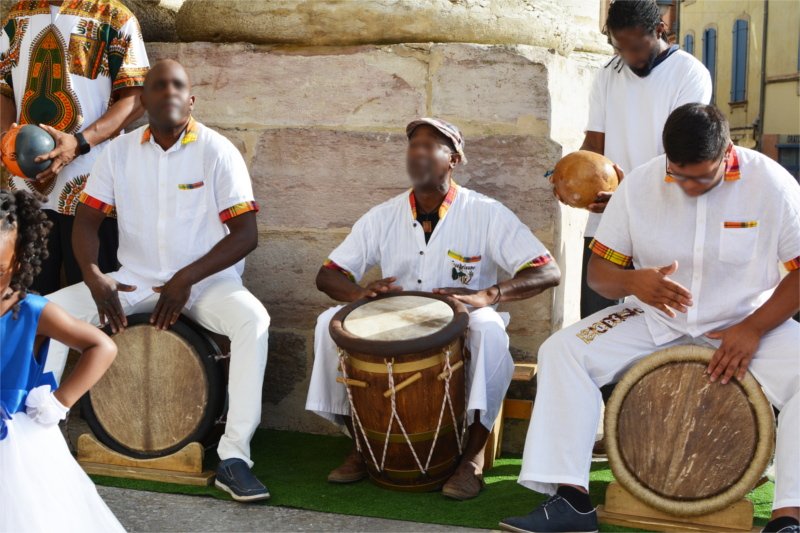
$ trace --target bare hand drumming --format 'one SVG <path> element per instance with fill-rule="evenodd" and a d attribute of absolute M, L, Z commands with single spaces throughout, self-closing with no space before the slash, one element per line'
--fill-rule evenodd
<path fill-rule="evenodd" d="M 86 284 L 89 289 L 97 307 L 101 327 L 110 324 L 113 334 L 123 330 L 127 327 L 127 320 L 119 299 L 118 292 L 133 292 L 137 287 L 117 282 L 113 277 L 103 274 L 86 280 Z"/>
<path fill-rule="evenodd" d="M 499 295 L 497 287 L 495 286 L 484 290 L 476 290 L 456 287 L 446 288 L 437 288 L 433 290 L 433 293 L 447 296 L 451 296 L 462 303 L 477 308 L 485 307 L 497 303 Z"/>
<path fill-rule="evenodd" d="M 389 277 L 370 282 L 363 290 L 364 292 L 362 297 L 373 298 L 381 294 L 402 292 L 403 288 L 395 283 L 397 279 L 396 277 Z"/>
<path fill-rule="evenodd" d="M 40 124 L 40 127 L 44 129 L 53 137 L 56 143 L 55 147 L 51 152 L 39 156 L 35 158 L 36 163 L 47 160 L 52 160 L 52 165 L 36 176 L 36 180 L 50 179 L 54 177 L 78 155 L 78 142 L 75 136 L 63 132 L 45 124 Z"/>
<path fill-rule="evenodd" d="M 658 268 L 644 268 L 630 271 L 631 287 L 630 293 L 643 302 L 660 310 L 673 319 L 677 312 L 686 313 L 689 307 L 693 305 L 692 295 L 689 290 L 667 277 L 678 270 L 678 262 L 674 260 L 672 264 Z"/>
<path fill-rule="evenodd" d="M 758 348 L 763 333 L 745 321 L 725 329 L 707 334 L 708 338 L 722 340 L 721 344 L 712 357 L 706 371 L 710 376 L 710 381 L 714 382 L 721 377 L 721 383 L 726 384 L 734 377 L 739 380 L 744 379 L 746 371 Z"/>

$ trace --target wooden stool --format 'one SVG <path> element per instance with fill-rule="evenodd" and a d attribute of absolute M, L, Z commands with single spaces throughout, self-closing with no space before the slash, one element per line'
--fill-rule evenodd
<path fill-rule="evenodd" d="M 494 424 L 485 448 L 484 461 L 484 470 L 492 469 L 495 459 L 501 457 L 502 440 L 504 421 L 505 418 L 525 420 L 530 420 L 532 413 L 533 405 L 533 401 L 506 398 L 503 403 Z M 512 382 L 528 382 L 532 381 L 537 371 L 537 365 L 534 363 L 515 363 L 515 370 L 512 378 Z"/>

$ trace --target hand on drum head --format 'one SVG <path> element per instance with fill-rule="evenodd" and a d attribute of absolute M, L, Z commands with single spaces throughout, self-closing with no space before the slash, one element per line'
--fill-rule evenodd
<path fill-rule="evenodd" d="M 433 290 L 433 293 L 446 296 L 450 296 L 464 304 L 477 308 L 485 307 L 496 303 L 497 293 L 490 294 L 495 288 L 484 290 L 477 290 L 455 287 L 448 288 L 437 288 Z"/>
<path fill-rule="evenodd" d="M 136 287 L 117 282 L 113 277 L 104 274 L 91 278 L 87 278 L 85 282 L 90 291 L 98 309 L 99 319 L 101 326 L 110 325 L 113 333 L 124 330 L 127 325 L 127 320 L 118 297 L 118 291 L 129 292 L 136 290 Z"/>
<path fill-rule="evenodd" d="M 380 294 L 394 293 L 403 291 L 402 287 L 393 283 L 398 279 L 395 277 L 389 277 L 370 282 L 364 290 L 364 297 L 371 298 L 378 296 Z"/>
<path fill-rule="evenodd" d="M 180 273 L 178 273 L 162 286 L 152 288 L 154 292 L 161 294 L 150 319 L 150 323 L 154 325 L 161 330 L 165 330 L 176 323 L 190 296 L 192 284 L 181 277 Z"/>
<path fill-rule="evenodd" d="M 692 296 L 689 290 L 667 277 L 677 271 L 679 262 L 675 261 L 670 265 L 658 268 L 647 268 L 630 271 L 631 285 L 631 293 L 643 302 L 662 311 L 673 319 L 676 315 L 675 311 L 686 313 L 689 307 L 693 305 Z"/>
<path fill-rule="evenodd" d="M 603 213 L 613 193 L 603 191 L 598 194 L 593 203 L 592 203 L 587 206 L 587 210 L 594 213 Z M 623 180 L 624 174 L 621 168 L 617 164 L 613 164 L 614 169 L 616 172 L 620 182 Z"/>
<path fill-rule="evenodd" d="M 68 134 L 44 124 L 38 125 L 49 133 L 57 143 L 55 147 L 51 152 L 42 155 L 35 158 L 35 162 L 41 162 L 47 160 L 52 160 L 52 164 L 45 170 L 37 175 L 35 179 L 40 180 L 53 178 L 78 155 L 78 143 L 77 139 L 74 135 Z"/>
<path fill-rule="evenodd" d="M 706 371 L 710 376 L 710 381 L 714 382 L 722 376 L 721 384 L 726 384 L 735 376 L 738 380 L 742 380 L 759 345 L 762 333 L 745 321 L 728 328 L 707 334 L 707 338 L 722 340 L 721 344 L 712 357 Z"/>

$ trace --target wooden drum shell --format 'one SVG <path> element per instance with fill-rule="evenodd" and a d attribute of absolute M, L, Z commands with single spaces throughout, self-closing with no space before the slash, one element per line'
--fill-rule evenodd
<path fill-rule="evenodd" d="M 450 325 L 435 334 L 407 341 L 379 341 L 354 338 L 343 326 L 344 320 L 351 311 L 367 301 L 355 302 L 339 311 L 332 320 L 330 330 L 335 342 L 345 351 L 345 369 L 349 380 L 367 383 L 366 387 L 353 385 L 349 386 L 353 402 L 369 442 L 365 442 L 356 421 L 355 432 L 372 481 L 385 488 L 404 491 L 430 491 L 439 489 L 454 472 L 460 459 L 458 443 L 464 423 L 465 395 L 464 336 L 469 318 L 465 307 L 454 300 L 423 292 L 403 292 L 403 296 L 416 295 L 446 301 L 454 310 L 454 318 Z M 449 349 L 451 366 L 461 363 L 450 376 L 449 391 L 456 420 L 456 428 L 448 405 L 445 409 L 441 426 L 426 474 L 421 471 L 396 420 L 391 429 L 383 471 L 378 467 L 382 459 L 391 412 L 391 398 L 384 395 L 389 389 L 386 361 L 393 361 L 393 376 L 395 386 L 420 373 L 419 379 L 395 393 L 397 412 L 421 463 L 427 463 L 439 419 L 445 392 L 445 381 L 438 378 L 445 370 L 445 353 Z M 372 459 L 368 448 L 371 448 L 378 465 Z"/>
<path fill-rule="evenodd" d="M 634 365 L 617 385 L 606 407 L 605 420 L 606 445 L 611 468 L 618 482 L 641 501 L 658 510 L 677 516 L 694 516 L 706 514 L 725 508 L 740 500 L 756 485 L 770 462 L 774 449 L 775 431 L 773 410 L 757 382 L 749 372 L 743 381 L 733 380 L 727 384 L 710 383 L 704 371 L 714 352 L 711 348 L 687 345 L 657 351 Z"/>

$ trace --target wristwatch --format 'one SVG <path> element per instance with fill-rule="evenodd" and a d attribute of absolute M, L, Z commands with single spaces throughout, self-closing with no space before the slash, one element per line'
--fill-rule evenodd
<path fill-rule="evenodd" d="M 87 141 L 82 133 L 77 133 L 73 136 L 75 136 L 78 142 L 78 150 L 80 155 L 83 155 L 89 153 L 91 149 L 91 145 Z"/>

